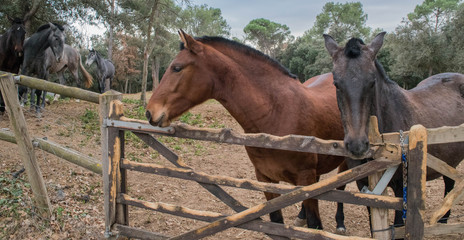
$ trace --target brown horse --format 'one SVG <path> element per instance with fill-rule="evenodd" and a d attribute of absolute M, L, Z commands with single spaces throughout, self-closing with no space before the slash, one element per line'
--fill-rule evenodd
<path fill-rule="evenodd" d="M 316 136 L 325 139 L 342 139 L 343 131 L 336 103 L 335 90 L 330 79 L 326 75 L 311 79 L 307 87 L 302 84 L 279 63 L 258 51 L 244 45 L 219 37 L 204 37 L 195 39 L 181 31 L 179 33 L 182 41 L 181 50 L 167 69 L 158 88 L 154 89 L 153 94 L 148 103 L 146 115 L 150 124 L 163 127 L 170 125 L 171 121 L 193 107 L 209 99 L 214 99 L 220 102 L 238 122 L 246 133 L 265 133 L 281 136 L 293 134 Z M 341 157 L 250 147 L 246 147 L 247 153 L 255 168 L 256 177 L 259 181 L 276 183 L 283 181 L 296 185 L 309 185 L 317 182 L 321 174 L 328 173 L 345 160 Z M 322 229 L 318 208 L 318 203 L 315 198 L 303 201 L 308 227 Z M 342 207 L 337 210 L 337 227 L 344 229 Z M 283 222 L 281 210 L 269 214 L 273 222 Z M 279 194 L 264 193 L 267 200 L 275 198 Z"/>
<path fill-rule="evenodd" d="M 464 121 L 464 75 L 457 73 L 445 73 L 432 76 L 424 80 L 416 87 L 410 90 L 405 90 L 388 78 L 383 68 L 375 57 L 383 43 L 385 32 L 376 36 L 370 44 L 366 45 L 359 39 L 354 38 L 348 41 L 345 47 L 339 47 L 332 37 L 324 35 L 326 47 L 333 60 L 333 69 L 334 83 L 337 89 L 337 98 L 345 133 L 344 141 L 346 149 L 356 156 L 362 156 L 368 149 L 369 144 L 368 135 L 369 115 L 377 115 L 380 133 L 395 132 L 402 130 L 409 130 L 414 124 L 421 124 L 429 128 L 461 125 Z M 430 145 L 427 152 L 443 160 L 454 168 L 464 159 L 464 143 Z M 389 183 L 397 197 L 402 197 L 402 172 L 398 171 Z M 444 175 L 445 187 L 445 195 L 454 187 L 454 181 Z M 431 169 L 427 169 L 427 180 L 438 178 L 440 174 Z M 401 212 L 395 211 L 395 224 L 403 224 Z M 439 221 L 446 222 L 449 212 Z"/>

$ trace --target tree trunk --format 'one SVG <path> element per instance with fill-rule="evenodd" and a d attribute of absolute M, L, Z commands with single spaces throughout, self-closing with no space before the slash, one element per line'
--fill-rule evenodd
<path fill-rule="evenodd" d="M 115 10 L 115 0 L 111 0 L 110 4 L 111 10 L 111 15 L 109 23 L 109 30 L 108 49 L 108 59 L 111 60 L 112 60 L 112 53 L 114 37 L 114 28 Z"/>
<path fill-rule="evenodd" d="M 28 37 L 34 33 L 31 28 L 31 18 L 36 14 L 38 10 L 41 5 L 42 1 L 40 0 L 35 0 L 33 1 L 32 2 L 32 6 L 29 10 L 26 5 L 26 12 L 23 18 L 24 23 L 26 32 L 26 36 Z"/>
<path fill-rule="evenodd" d="M 155 15 L 157 11 L 159 4 L 160 0 L 155 0 L 151 9 L 151 11 L 148 24 L 146 36 L 147 37 L 146 42 L 146 44 L 144 50 L 144 54 L 143 73 L 141 91 L 141 99 L 140 99 L 144 107 L 145 105 L 146 107 L 146 90 L 147 86 L 148 70 L 148 63 L 149 57 L 154 48 L 154 43 L 152 44 L 152 38 L 151 34 L 152 28 L 154 24 L 155 19 Z"/>
<path fill-rule="evenodd" d="M 152 88 L 153 90 L 157 88 L 159 84 L 159 78 L 160 64 L 160 60 L 158 56 L 154 56 L 154 59 L 152 63 L 152 72 L 153 86 Z"/>

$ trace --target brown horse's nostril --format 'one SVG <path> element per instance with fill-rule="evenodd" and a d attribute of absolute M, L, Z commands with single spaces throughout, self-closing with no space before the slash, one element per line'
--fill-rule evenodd
<path fill-rule="evenodd" d="M 147 110 L 145 115 L 148 121 L 150 122 L 151 120 L 151 113 L 148 111 Z"/>

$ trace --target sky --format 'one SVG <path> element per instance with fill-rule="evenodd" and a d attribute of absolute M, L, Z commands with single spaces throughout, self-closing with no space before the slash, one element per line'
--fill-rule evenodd
<path fill-rule="evenodd" d="M 264 18 L 280 24 L 284 24 L 289 27 L 292 35 L 297 36 L 301 36 L 304 32 L 312 27 L 317 15 L 321 13 L 324 5 L 328 2 L 336 2 L 340 3 L 353 2 L 362 2 L 364 12 L 369 16 L 366 25 L 373 29 L 380 28 L 388 32 L 392 32 L 401 23 L 402 19 L 407 17 L 407 14 L 413 12 L 416 5 L 420 4 L 425 0 L 362 0 L 340 1 L 294 0 L 216 0 L 190 0 L 192 4 L 199 5 L 206 4 L 211 7 L 221 9 L 222 15 L 231 28 L 231 37 L 243 38 L 243 30 L 250 21 L 257 18 Z"/>

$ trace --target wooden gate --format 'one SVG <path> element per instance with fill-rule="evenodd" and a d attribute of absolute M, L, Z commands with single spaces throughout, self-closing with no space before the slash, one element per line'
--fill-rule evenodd
<path fill-rule="evenodd" d="M 324 140 L 309 136 L 298 136 L 294 135 L 279 137 L 266 134 L 240 134 L 228 129 L 210 129 L 196 128 L 182 124 L 164 128 L 153 127 L 144 121 L 123 117 L 122 103 L 116 100 L 118 96 L 105 95 L 105 106 L 108 117 L 102 120 L 102 141 L 109 147 L 107 152 L 104 148 L 103 160 L 108 159 L 104 165 L 105 190 L 106 237 L 124 236 L 145 239 L 199 239 L 233 227 L 241 228 L 263 232 L 273 239 L 303 238 L 308 239 L 315 237 L 322 239 L 355 239 L 351 236 L 347 237 L 313 229 L 303 228 L 263 221 L 259 217 L 309 198 L 314 198 L 368 206 L 376 208 L 401 210 L 403 202 L 400 198 L 378 195 L 340 191 L 335 188 L 368 176 L 400 163 L 399 133 L 378 134 L 378 130 L 372 129 L 370 136 L 372 145 L 371 154 L 374 160 L 309 186 L 291 186 L 279 184 L 262 183 L 257 181 L 220 176 L 214 176 L 194 171 L 179 160 L 178 156 L 156 139 L 153 135 L 161 135 L 259 147 L 344 156 L 348 156 L 341 141 Z M 428 130 L 418 124 L 404 135 L 410 140 L 405 146 L 408 151 L 408 209 L 405 227 L 396 229 L 395 237 L 404 237 L 408 239 L 421 239 L 426 233 L 437 234 L 435 229 L 462 229 L 463 224 L 445 225 L 433 224 L 455 203 L 462 197 L 462 175 L 439 159 L 427 154 L 427 144 L 464 141 L 464 124 L 458 127 L 446 127 Z M 196 181 L 237 213 L 230 216 L 215 212 L 201 211 L 159 202 L 154 203 L 138 200 L 130 196 L 127 190 L 127 170 L 131 170 Z M 202 227 L 174 236 L 167 236 L 130 227 L 128 216 L 128 205 L 184 217 L 209 222 Z M 424 216 L 425 208 L 425 198 L 426 166 L 431 167 L 443 174 L 456 180 L 456 187 L 447 197 L 443 206 L 430 221 L 430 225 L 425 228 L 427 221 Z M 131 131 L 176 166 L 170 167 L 154 164 L 132 162 L 124 158 L 124 131 Z M 278 193 L 283 195 L 267 202 L 248 208 L 244 206 L 220 187 L 225 186 Z"/>

